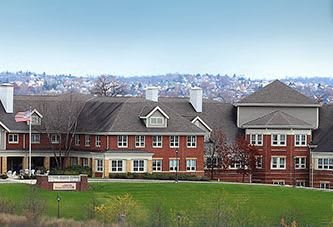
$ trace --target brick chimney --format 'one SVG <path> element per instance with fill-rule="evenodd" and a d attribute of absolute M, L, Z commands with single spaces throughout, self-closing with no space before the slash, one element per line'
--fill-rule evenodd
<path fill-rule="evenodd" d="M 8 113 L 13 113 L 13 102 L 14 88 L 13 84 L 5 83 L 7 84 L 0 84 L 0 100 L 7 114 Z"/>
<path fill-rule="evenodd" d="M 190 89 L 190 102 L 197 113 L 198 112 L 202 112 L 202 103 L 203 93 L 202 89 L 198 87 L 195 87 Z"/>
<path fill-rule="evenodd" d="M 146 100 L 155 101 L 153 102 L 158 102 L 158 88 L 156 87 L 147 87 L 145 92 L 146 98 Z"/>

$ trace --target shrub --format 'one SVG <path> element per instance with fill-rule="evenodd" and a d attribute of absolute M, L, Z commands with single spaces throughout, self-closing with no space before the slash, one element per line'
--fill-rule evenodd
<path fill-rule="evenodd" d="M 5 174 L 1 174 L 0 177 L 2 179 L 7 179 L 9 177 Z"/>
<path fill-rule="evenodd" d="M 74 175 L 85 174 L 89 176 L 90 178 L 92 175 L 92 169 L 89 167 L 85 167 L 78 165 L 74 165 L 76 166 L 71 166 L 64 169 L 53 169 L 50 171 L 50 175 Z"/>
<path fill-rule="evenodd" d="M 145 179 L 164 180 L 175 180 L 175 174 L 157 173 L 151 173 L 153 174 L 145 173 L 110 173 L 109 176 L 110 178 L 117 179 Z M 187 181 L 208 181 L 209 179 L 208 177 L 202 176 L 198 176 L 187 174 L 178 174 L 178 180 Z"/>
<path fill-rule="evenodd" d="M 16 212 L 16 205 L 11 201 L 7 199 L 3 198 L 1 198 L 0 201 L 0 213 L 10 213 L 12 214 Z"/>

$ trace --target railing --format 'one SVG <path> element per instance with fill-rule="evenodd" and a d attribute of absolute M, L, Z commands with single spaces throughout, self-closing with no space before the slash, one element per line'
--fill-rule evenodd
<path fill-rule="evenodd" d="M 49 175 L 48 178 L 48 182 L 79 182 L 81 181 L 81 177 L 79 176 L 63 175 Z"/>

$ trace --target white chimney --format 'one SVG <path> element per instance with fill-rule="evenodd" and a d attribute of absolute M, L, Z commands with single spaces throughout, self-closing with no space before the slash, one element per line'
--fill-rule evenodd
<path fill-rule="evenodd" d="M 198 112 L 202 112 L 202 103 L 203 93 L 202 89 L 198 87 L 195 87 L 190 89 L 190 102 L 197 113 Z"/>
<path fill-rule="evenodd" d="M 145 95 L 146 93 L 146 100 L 155 101 L 153 102 L 158 102 L 158 88 L 156 87 L 147 87 L 146 90 Z"/>
<path fill-rule="evenodd" d="M 0 101 L 1 101 L 4 108 L 7 114 L 8 113 L 13 113 L 13 102 L 14 88 L 13 84 L 5 83 L 7 84 L 0 84 Z"/>

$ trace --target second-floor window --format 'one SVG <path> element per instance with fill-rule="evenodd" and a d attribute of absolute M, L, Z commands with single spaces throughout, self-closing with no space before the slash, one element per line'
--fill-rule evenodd
<path fill-rule="evenodd" d="M 271 169 L 286 169 L 286 158 L 284 157 L 272 157 L 271 162 Z"/>
<path fill-rule="evenodd" d="M 16 144 L 20 141 L 19 140 L 18 134 L 9 134 L 8 137 L 8 143 L 12 144 Z"/>
<path fill-rule="evenodd" d="M 118 139 L 117 143 L 118 147 L 127 147 L 128 145 L 127 146 L 128 142 L 128 137 L 124 135 L 121 135 L 117 137 Z"/>
<path fill-rule="evenodd" d="M 306 146 L 307 141 L 305 140 L 307 140 L 307 136 L 304 134 L 296 134 L 295 137 L 295 146 Z"/>
<path fill-rule="evenodd" d="M 31 143 L 38 144 L 40 143 L 40 134 L 31 134 Z"/>
<path fill-rule="evenodd" d="M 99 135 L 96 135 L 95 138 L 95 145 L 96 147 L 100 147 L 101 145 L 101 139 Z"/>
<path fill-rule="evenodd" d="M 250 134 L 250 144 L 258 146 L 262 146 L 263 144 L 263 135 L 261 134 Z"/>
<path fill-rule="evenodd" d="M 58 134 L 51 134 L 51 143 L 54 144 L 59 144 L 60 142 L 60 135 Z"/>
<path fill-rule="evenodd" d="M 317 168 L 323 170 L 333 170 L 333 158 L 319 158 L 317 161 Z"/>
<path fill-rule="evenodd" d="M 305 169 L 306 167 L 306 157 L 295 157 L 294 159 L 295 169 Z"/>
<path fill-rule="evenodd" d="M 170 148 L 178 148 L 179 146 L 179 136 L 170 136 Z"/>
<path fill-rule="evenodd" d="M 155 148 L 161 148 L 162 146 L 162 136 L 153 136 L 152 139 L 153 137 L 152 146 Z"/>
<path fill-rule="evenodd" d="M 145 136 L 139 135 L 141 136 L 136 136 L 135 139 L 135 147 L 145 147 Z"/>
<path fill-rule="evenodd" d="M 187 136 L 187 147 L 192 148 L 196 147 L 196 136 Z"/>
<path fill-rule="evenodd" d="M 85 135 L 85 139 L 84 143 L 85 141 L 85 146 L 88 147 L 90 146 L 90 135 Z"/>
<path fill-rule="evenodd" d="M 75 144 L 76 146 L 80 146 L 80 135 L 75 135 Z"/>
<path fill-rule="evenodd" d="M 286 146 L 286 135 L 284 134 L 272 134 L 271 142 L 272 146 Z"/>

